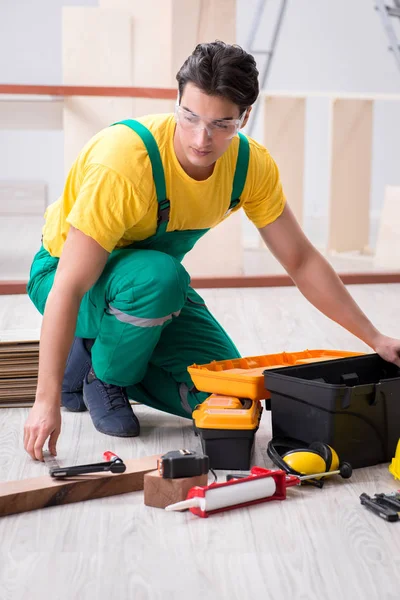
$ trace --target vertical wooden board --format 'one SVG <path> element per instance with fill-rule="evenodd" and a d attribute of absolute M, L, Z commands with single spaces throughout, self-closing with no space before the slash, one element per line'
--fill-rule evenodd
<path fill-rule="evenodd" d="M 367 251 L 369 242 L 369 216 L 371 168 L 373 101 L 356 99 L 335 99 L 332 103 L 332 130 L 331 163 L 330 209 L 328 250 L 340 252 L 353 251 Z"/>
<path fill-rule="evenodd" d="M 264 107 L 264 143 L 278 166 L 280 173 L 284 191 L 290 206 L 301 225 L 303 220 L 303 206 L 304 202 L 303 193 L 304 164 L 305 154 L 304 144 L 305 140 L 305 98 L 300 97 L 270 97 L 266 96 Z"/>
<path fill-rule="evenodd" d="M 386 186 L 383 206 L 381 216 L 374 261 L 374 266 L 379 268 L 399 270 L 400 266 L 400 186 Z"/>
<path fill-rule="evenodd" d="M 239 210 L 226 219 L 215 228 L 206 233 L 199 241 L 191 252 L 184 259 L 183 264 L 192 277 L 214 276 L 218 277 L 234 275 L 242 275 L 244 268 L 241 214 Z"/>
<path fill-rule="evenodd" d="M 203 0 L 192 0 L 190 3 L 185 0 L 173 0 L 172 7 L 172 21 L 171 44 L 171 77 L 172 85 L 177 86 L 176 75 L 184 62 L 193 51 L 198 43 L 206 40 L 200 40 L 199 31 Z"/>
<path fill-rule="evenodd" d="M 140 87 L 177 87 L 172 74 L 171 62 L 172 50 L 172 40 L 176 32 L 173 27 L 172 21 L 171 0 L 145 0 L 101 0 L 100 5 L 106 9 L 122 10 L 131 16 L 133 27 L 132 50 L 132 85 Z M 169 100 L 135 99 L 133 103 L 133 113 L 137 117 L 147 114 L 170 112 L 174 110 L 175 102 Z"/>
<path fill-rule="evenodd" d="M 132 20 L 128 13 L 84 7 L 64 7 L 63 12 L 63 83 L 69 85 L 128 86 L 132 85 Z M 64 100 L 64 130 L 65 166 L 66 172 L 86 142 L 100 130 L 118 120 L 132 116 L 133 100 L 129 98 L 71 97 Z"/>
<path fill-rule="evenodd" d="M 111 11 L 124 11 L 132 20 L 134 33 L 132 42 L 132 85 L 143 87 L 171 87 L 171 39 L 173 34 L 172 27 L 171 0 L 145 0 L 101 0 L 100 6 Z"/>
<path fill-rule="evenodd" d="M 210 42 L 220 39 L 228 43 L 236 43 L 236 0 L 193 0 L 189 2 L 185 0 L 173 0 L 172 10 L 173 14 L 172 20 L 173 32 L 180 32 L 180 35 L 172 35 L 172 77 L 176 85 L 175 76 L 186 59 L 199 43 Z"/>
<path fill-rule="evenodd" d="M 236 41 L 236 0 L 201 0 L 198 33 L 198 42 L 211 42 L 219 39 L 227 43 L 234 44 Z"/>
<path fill-rule="evenodd" d="M 134 23 L 133 76 L 133 85 L 153 87 L 177 87 L 176 73 L 198 43 L 221 39 L 233 44 L 236 39 L 236 0 L 158 0 L 148 0 L 144 3 L 140 0 L 100 0 L 100 7 L 126 10 L 131 14 Z M 135 114 L 139 115 L 154 112 L 172 112 L 175 102 L 168 101 L 137 99 L 135 103 Z"/>

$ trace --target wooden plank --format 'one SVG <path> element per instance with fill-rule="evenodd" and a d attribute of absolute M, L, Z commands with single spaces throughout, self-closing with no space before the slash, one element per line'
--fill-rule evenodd
<path fill-rule="evenodd" d="M 267 96 L 264 101 L 264 143 L 278 165 L 284 192 L 299 223 L 303 223 L 303 187 L 305 156 L 305 114 L 306 98 L 281 97 L 277 98 Z"/>
<path fill-rule="evenodd" d="M 16 340 L 0 341 L 0 353 L 5 349 L 3 348 L 12 349 L 17 349 L 18 351 L 23 350 L 28 350 L 32 352 L 37 350 L 37 346 L 38 342 L 37 340 L 28 340 L 22 339 L 24 340 Z"/>
<path fill-rule="evenodd" d="M 3 401 L 0 404 L 0 409 L 17 408 L 28 408 L 32 407 L 34 402 L 34 398 L 32 399 L 26 398 L 24 397 L 17 400 Z"/>
<path fill-rule="evenodd" d="M 235 287 L 239 288 L 256 287 L 284 287 L 295 285 L 289 276 L 283 274 L 281 275 L 249 276 L 227 277 L 195 277 L 191 279 L 191 285 L 195 288 L 231 288 Z M 347 285 L 393 283 L 400 283 L 400 271 L 384 271 L 380 272 L 347 273 L 338 274 L 342 281 Z M 19 285 L 14 287 L 14 294 L 26 294 L 26 282 L 18 282 Z M 9 281 L 0 282 L 0 295 L 5 295 L 10 294 L 9 289 Z"/>
<path fill-rule="evenodd" d="M 280 275 L 256 276 L 230 277 L 196 277 L 191 280 L 192 287 L 197 289 L 206 288 L 232 288 L 281 287 L 294 286 L 292 279 L 287 275 Z M 352 273 L 338 274 L 344 284 L 348 285 L 390 283 L 400 283 L 400 271 L 395 272 L 390 272 Z"/>
<path fill-rule="evenodd" d="M 332 107 L 331 183 L 328 250 L 340 252 L 353 251 L 369 252 L 369 227 L 370 189 L 372 149 L 373 101 L 334 99 Z"/>
<path fill-rule="evenodd" d="M 188 491 L 193 487 L 198 486 L 206 486 L 208 482 L 208 473 L 190 477 L 183 477 L 172 479 L 162 478 L 157 470 L 147 473 L 144 477 L 144 505 L 157 508 L 164 508 L 169 505 L 186 499 Z"/>
<path fill-rule="evenodd" d="M 184 258 L 182 264 L 191 275 L 193 279 L 201 278 L 205 277 L 210 278 L 216 278 L 227 276 L 236 277 L 240 277 L 243 273 L 244 252 L 242 242 L 242 227 L 240 210 L 238 211 L 209 231 L 206 236 L 202 237 L 191 251 Z"/>
<path fill-rule="evenodd" d="M 9 281 L 5 280 L 0 282 L 0 295 L 5 295 L 26 294 L 26 290 L 27 282 L 25 281 Z"/>
<path fill-rule="evenodd" d="M 130 57 L 125 58 L 125 62 L 131 58 L 132 62 L 132 84 L 145 87 L 154 85 L 171 88 L 176 85 L 176 74 L 186 59 L 192 52 L 198 43 L 219 39 L 229 43 L 236 43 L 236 0 L 158 0 L 99 0 L 99 9 L 105 9 L 109 14 L 115 11 L 132 17 L 132 52 Z M 137 116 L 145 114 L 166 113 L 174 111 L 174 103 L 139 100 L 135 100 L 133 113 Z M 96 55 L 92 68 L 99 72 L 99 62 Z M 99 35 L 100 51 L 102 54 L 104 44 L 103 40 Z M 146 48 L 145 58 L 142 48 Z M 86 45 L 83 53 L 87 53 Z M 75 79 L 72 83 L 80 83 Z"/>
<path fill-rule="evenodd" d="M 385 265 L 388 268 L 397 268 L 399 264 L 400 248 L 400 186 L 386 186 L 383 206 L 380 219 L 380 223 L 376 246 L 376 250 L 374 260 L 374 264 L 377 269 Z"/>
<path fill-rule="evenodd" d="M 85 86 L 63 85 L 58 86 L 42 85 L 0 84 L 0 94 L 33 95 L 44 95 L 69 97 L 74 96 L 122 97 L 131 98 L 142 98 L 165 99 L 176 100 L 177 89 L 173 88 L 144 87 L 122 86 L 113 87 L 111 86 Z"/>
<path fill-rule="evenodd" d="M 101 473 L 78 477 L 74 479 L 56 480 L 48 476 L 44 476 L 36 478 L 0 483 L 0 516 L 5 516 L 53 506 L 78 502 L 97 498 L 101 498 L 135 491 L 144 490 L 144 475 L 148 472 L 156 470 L 158 455 L 154 455 L 137 459 L 129 459 L 125 461 L 127 469 L 121 474 Z"/>
<path fill-rule="evenodd" d="M 132 73 L 132 20 L 127 12 L 119 11 L 108 11 L 91 7 L 67 6 L 62 10 L 63 54 L 63 83 L 67 84 L 124 86 L 133 84 Z M 134 115 L 134 100 L 130 98 L 100 98 L 76 96 L 65 99 L 63 116 L 64 128 L 64 167 L 66 176 L 84 145 L 99 131 L 120 120 L 122 116 Z"/>

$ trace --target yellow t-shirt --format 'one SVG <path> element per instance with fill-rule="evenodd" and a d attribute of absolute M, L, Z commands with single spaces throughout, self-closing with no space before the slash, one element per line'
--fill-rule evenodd
<path fill-rule="evenodd" d="M 68 175 L 62 196 L 46 210 L 43 232 L 43 244 L 52 256 L 60 257 L 70 224 L 97 241 L 108 252 L 154 235 L 157 228 L 157 201 L 150 160 L 141 138 L 126 125 L 116 125 L 102 130 L 89 141 L 79 154 Z M 226 218 L 230 203 L 240 137 L 235 137 L 227 150 L 217 161 L 212 175 L 204 181 L 194 180 L 183 170 L 176 157 L 173 146 L 175 123 L 173 114 L 146 116 L 138 120 L 151 131 L 159 147 L 166 180 L 167 197 L 170 201 L 170 216 L 167 231 L 213 228 Z M 242 207 L 251 221 L 259 228 L 271 223 L 282 213 L 285 202 L 277 166 L 266 149 L 249 137 L 250 149 L 249 166 L 245 186 L 237 210 Z"/>

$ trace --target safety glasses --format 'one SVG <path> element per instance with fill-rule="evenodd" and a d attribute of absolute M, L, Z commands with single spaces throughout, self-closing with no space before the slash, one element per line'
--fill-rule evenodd
<path fill-rule="evenodd" d="M 229 139 L 233 138 L 241 127 L 246 113 L 245 110 L 238 119 L 223 119 L 211 120 L 208 118 L 197 115 L 177 104 L 175 108 L 175 118 L 177 123 L 185 130 L 194 132 L 204 129 L 206 130 L 209 137 L 224 139 Z"/>

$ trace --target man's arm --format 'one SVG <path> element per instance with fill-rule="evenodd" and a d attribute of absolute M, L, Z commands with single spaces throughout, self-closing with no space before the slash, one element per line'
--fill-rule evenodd
<path fill-rule="evenodd" d="M 41 332 L 38 381 L 35 403 L 29 414 L 24 430 L 24 447 L 33 459 L 43 460 L 42 448 L 46 440 L 50 435 L 49 448 L 52 453 L 56 454 L 56 443 L 61 429 L 61 386 L 67 358 L 73 339 L 80 303 L 83 296 L 95 283 L 103 270 L 109 255 L 98 243 L 75 228 L 71 227 L 61 255 L 52 289 L 49 294 L 46 304 Z"/>
<path fill-rule="evenodd" d="M 302 294 L 319 310 L 328 317 L 342 326 L 366 343 L 384 358 L 400 366 L 400 341 L 383 335 L 376 329 L 350 295 L 338 276 L 328 262 L 314 247 L 302 231 L 288 205 L 286 205 L 281 216 L 272 223 L 258 230 L 269 249 L 286 270 Z"/>

